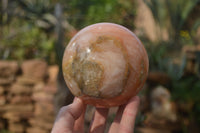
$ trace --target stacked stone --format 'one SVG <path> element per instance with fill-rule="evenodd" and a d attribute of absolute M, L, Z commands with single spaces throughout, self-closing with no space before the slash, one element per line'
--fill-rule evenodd
<path fill-rule="evenodd" d="M 4 104 L 5 106 L 6 100 L 6 99 L 4 95 L 4 89 L 1 85 L 0 87 L 0 129 L 6 128 L 5 127 L 5 123 L 2 117 L 1 118 L 2 114 L 1 108 Z"/>
<path fill-rule="evenodd" d="M 58 71 L 58 67 L 56 66 L 52 66 L 48 68 L 48 79 L 46 83 L 42 82 L 38 82 L 34 87 L 32 96 L 35 103 L 34 117 L 30 119 L 29 120 L 29 124 L 30 122 L 31 126 L 27 131 L 29 133 L 48 133 L 51 131 L 53 124 L 55 116 L 54 109 L 54 98 L 56 91 L 57 93 L 56 84 L 56 80 Z"/>
<path fill-rule="evenodd" d="M 49 133 L 52 127 L 55 118 L 54 109 L 54 96 L 57 91 L 56 82 L 58 70 L 58 66 L 47 66 L 46 62 L 39 60 L 29 60 L 23 62 L 20 68 L 17 62 L 13 61 L 0 61 L 0 130 L 7 130 L 13 133 Z"/>
<path fill-rule="evenodd" d="M 0 61 L 0 129 L 5 129 L 7 125 L 7 121 L 5 117 L 4 118 L 4 114 L 8 111 L 6 110 L 10 108 L 8 107 L 7 106 L 8 101 L 7 96 L 8 92 L 9 94 L 9 89 L 11 85 L 15 80 L 16 77 L 15 76 L 19 69 L 18 63 L 14 61 Z"/>
<path fill-rule="evenodd" d="M 47 73 L 46 74 L 47 65 L 45 62 L 38 60 L 31 60 L 23 62 L 21 66 L 22 74 L 20 75 L 16 78 L 16 82 L 14 82 L 10 88 L 8 95 L 7 93 L 8 103 L 9 103 L 6 107 L 7 111 L 3 114 L 4 118 L 8 120 L 8 130 L 15 133 L 19 133 L 26 132 L 26 131 L 29 126 L 29 122 L 28 120 L 34 116 L 34 102 L 32 98 L 33 89 L 35 85 L 39 82 L 44 81 L 44 79 Z"/>

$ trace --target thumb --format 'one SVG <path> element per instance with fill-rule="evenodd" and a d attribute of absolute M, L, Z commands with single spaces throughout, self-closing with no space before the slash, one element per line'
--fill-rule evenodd
<path fill-rule="evenodd" d="M 66 132 L 68 133 L 72 133 L 75 121 L 76 120 L 81 116 L 82 112 L 84 112 L 84 105 L 82 101 L 80 99 L 76 98 L 75 98 L 73 103 L 67 106 L 62 107 L 59 112 L 57 118 L 55 122 L 51 133 L 62 133 Z"/>

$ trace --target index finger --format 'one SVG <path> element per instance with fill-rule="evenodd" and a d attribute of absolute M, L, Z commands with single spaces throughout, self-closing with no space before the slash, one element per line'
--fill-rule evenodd
<path fill-rule="evenodd" d="M 133 133 L 133 132 L 135 121 L 136 116 L 138 111 L 138 107 L 140 102 L 140 100 L 138 96 L 136 96 L 132 98 L 125 107 L 123 112 L 119 127 L 119 133 Z"/>

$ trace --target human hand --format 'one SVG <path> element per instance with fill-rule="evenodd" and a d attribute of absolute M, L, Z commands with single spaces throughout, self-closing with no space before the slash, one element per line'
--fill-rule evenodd
<path fill-rule="evenodd" d="M 84 133 L 84 117 L 86 109 L 86 107 L 80 99 L 76 98 L 75 98 L 73 103 L 67 106 L 62 107 L 59 113 L 55 122 L 52 130 L 51 133 Z M 138 96 L 134 96 L 136 97 L 131 98 L 127 104 L 125 105 L 120 106 L 118 110 L 115 118 L 110 128 L 108 133 L 133 133 L 136 115 L 137 115 L 138 108 L 140 101 Z M 94 114 L 94 116 L 93 121 L 92 121 L 90 126 L 89 133 L 103 133 L 105 129 L 106 120 L 108 113 L 109 109 L 107 108 L 97 108 Z"/>

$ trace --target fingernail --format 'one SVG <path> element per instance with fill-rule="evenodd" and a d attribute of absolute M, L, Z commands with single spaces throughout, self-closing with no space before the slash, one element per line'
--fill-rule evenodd
<path fill-rule="evenodd" d="M 78 103 L 82 101 L 79 99 L 79 98 L 75 97 L 73 101 L 73 103 Z"/>

